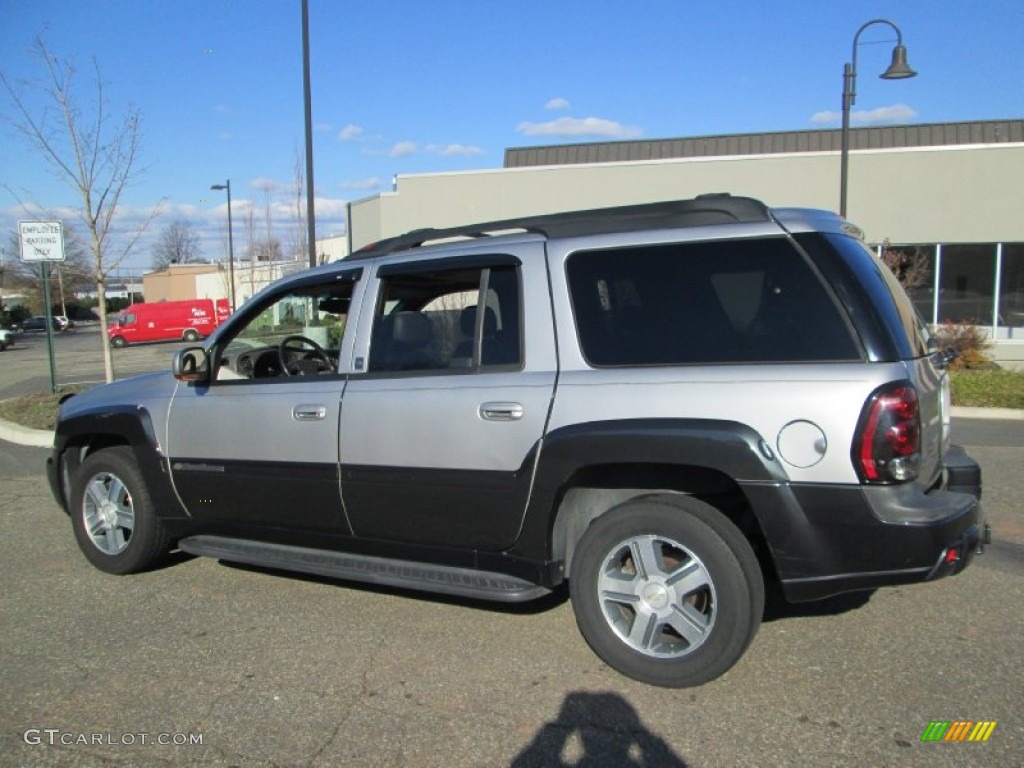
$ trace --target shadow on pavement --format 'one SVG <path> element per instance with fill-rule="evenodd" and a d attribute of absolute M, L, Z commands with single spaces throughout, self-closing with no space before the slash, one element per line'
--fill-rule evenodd
<path fill-rule="evenodd" d="M 622 696 L 609 692 L 587 692 L 578 691 L 567 694 L 556 719 L 544 724 L 528 746 L 521 751 L 511 763 L 512 768 L 554 768 L 572 766 L 582 768 L 629 768 L 633 766 L 662 766 L 666 768 L 686 768 L 686 764 L 663 739 L 646 728 L 634 708 Z"/>
<path fill-rule="evenodd" d="M 802 603 L 787 603 L 780 591 L 776 588 L 767 590 L 763 621 L 768 622 L 782 619 L 829 616 L 836 615 L 859 609 L 866 605 L 874 594 L 875 590 L 870 590 L 847 593 L 818 601 Z"/>

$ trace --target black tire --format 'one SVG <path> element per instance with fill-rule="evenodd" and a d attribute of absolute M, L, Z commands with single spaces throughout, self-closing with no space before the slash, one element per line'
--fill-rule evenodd
<path fill-rule="evenodd" d="M 194 342 L 200 340 L 200 334 L 196 331 L 192 329 L 189 329 L 183 332 L 183 340 L 187 342 Z"/>
<path fill-rule="evenodd" d="M 760 626 L 764 608 L 764 581 L 755 554 L 743 534 L 715 508 L 691 497 L 650 496 L 626 502 L 596 519 L 579 539 L 571 565 L 570 594 L 579 630 L 596 654 L 618 672 L 642 682 L 665 687 L 687 687 L 699 685 L 721 676 L 741 658 Z"/>
<path fill-rule="evenodd" d="M 131 450 L 123 445 L 104 449 L 89 455 L 76 473 L 72 483 L 70 505 L 72 524 L 77 542 L 84 555 L 97 568 L 110 574 L 128 574 L 148 569 L 160 563 L 170 550 L 170 540 L 164 525 L 158 516 Z"/>
<path fill-rule="evenodd" d="M 111 345 L 116 348 L 122 348 L 128 345 L 124 337 L 116 336 L 111 339 Z"/>

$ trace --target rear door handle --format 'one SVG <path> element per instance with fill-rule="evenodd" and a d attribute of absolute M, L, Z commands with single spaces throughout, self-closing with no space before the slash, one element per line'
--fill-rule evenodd
<path fill-rule="evenodd" d="M 293 418 L 297 421 L 317 421 L 324 420 L 326 416 L 327 410 L 326 406 L 314 404 L 300 404 L 293 407 Z"/>
<path fill-rule="evenodd" d="M 520 403 L 512 402 L 484 402 L 479 407 L 479 414 L 482 419 L 493 421 L 515 421 L 521 419 L 523 415 L 523 407 Z"/>

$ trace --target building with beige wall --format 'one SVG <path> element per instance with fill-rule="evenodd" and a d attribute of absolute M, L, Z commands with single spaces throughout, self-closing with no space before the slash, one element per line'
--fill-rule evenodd
<path fill-rule="evenodd" d="M 219 274 L 221 268 L 216 264 L 172 264 L 165 268 L 143 275 L 143 295 L 147 303 L 186 300 L 201 298 L 223 298 L 227 295 L 225 282 L 224 291 L 217 295 L 199 295 L 196 288 L 197 282 L 201 277 Z"/>

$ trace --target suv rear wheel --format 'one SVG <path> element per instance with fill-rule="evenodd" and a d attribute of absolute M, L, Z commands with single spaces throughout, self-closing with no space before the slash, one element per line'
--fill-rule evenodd
<path fill-rule="evenodd" d="M 112 574 L 125 574 L 141 571 L 156 565 L 167 554 L 170 544 L 168 534 L 157 515 L 142 477 L 130 449 L 123 447 L 112 447 L 95 452 L 87 457 L 76 474 L 72 487 L 70 506 L 73 527 L 78 545 L 88 560 L 99 569 Z"/>
<path fill-rule="evenodd" d="M 764 581 L 751 546 L 735 526 L 710 505 L 689 497 L 650 496 L 624 503 L 595 520 L 580 539 L 572 562 L 570 593 L 580 632 L 598 655 L 615 670 L 642 682 L 669 687 L 696 686 L 722 675 L 742 656 L 760 626 L 764 603 Z"/>

